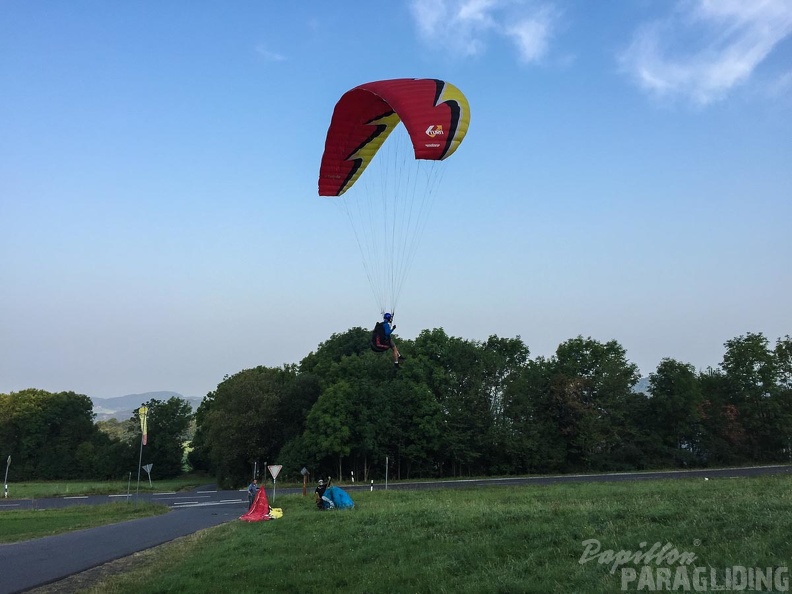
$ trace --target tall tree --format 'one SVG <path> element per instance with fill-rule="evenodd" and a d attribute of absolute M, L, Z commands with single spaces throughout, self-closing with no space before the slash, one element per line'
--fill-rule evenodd
<path fill-rule="evenodd" d="M 14 456 L 14 474 L 18 479 L 31 480 L 80 478 L 106 478 L 110 475 L 121 472 L 119 466 L 124 449 L 115 447 L 113 442 L 101 435 L 93 421 L 94 417 L 91 400 L 87 396 L 69 392 L 51 393 L 43 390 L 27 389 L 23 391 L 0 395 L 0 452 Z"/>
<path fill-rule="evenodd" d="M 324 391 L 309 413 L 306 425 L 306 439 L 309 447 L 315 454 L 317 462 L 326 457 L 330 457 L 338 463 L 337 477 L 342 474 L 342 459 L 351 453 L 353 444 L 352 427 L 354 420 L 352 402 L 355 398 L 355 388 L 349 383 L 339 380 Z"/>
<path fill-rule="evenodd" d="M 143 464 L 152 464 L 155 476 L 162 478 L 174 478 L 184 471 L 184 457 L 185 445 L 191 425 L 193 414 L 189 402 L 181 398 L 174 396 L 165 401 L 152 399 L 144 404 L 148 409 L 148 436 L 147 443 L 142 452 Z M 135 413 L 129 421 L 130 429 L 140 437 L 139 415 Z"/>
<path fill-rule="evenodd" d="M 789 437 L 790 405 L 786 385 L 787 377 L 785 373 L 786 362 L 784 356 L 788 349 L 789 338 L 785 341 L 779 340 L 775 348 L 770 347 L 768 339 L 760 333 L 750 333 L 725 342 L 726 351 L 721 366 L 724 372 L 730 403 L 738 409 L 745 430 L 747 454 L 752 460 L 782 460 L 786 454 Z"/>
<path fill-rule="evenodd" d="M 504 459 L 500 472 L 557 472 L 565 469 L 567 450 L 566 440 L 559 427 L 558 408 L 552 401 L 551 384 L 553 373 L 551 362 L 541 356 L 530 362 L 507 382 L 504 392 L 504 415 L 506 419 L 506 436 L 503 441 L 502 455 Z"/>
<path fill-rule="evenodd" d="M 698 415 L 701 420 L 701 449 L 704 463 L 722 465 L 744 462 L 749 460 L 746 446 L 746 434 L 739 408 L 732 401 L 727 379 L 722 370 L 709 368 L 699 374 L 698 380 L 702 395 L 702 402 L 699 408 Z"/>
<path fill-rule="evenodd" d="M 638 367 L 627 360 L 625 349 L 615 340 L 602 343 L 593 339 L 580 336 L 560 344 L 552 361 L 553 375 L 550 385 L 551 403 L 555 408 L 560 431 L 566 437 L 568 448 L 567 463 L 573 467 L 596 468 L 611 468 L 623 457 L 625 445 L 630 443 L 635 437 L 638 429 L 631 425 L 629 411 L 631 402 L 636 396 L 631 389 L 639 380 Z"/>
<path fill-rule="evenodd" d="M 249 479 L 255 462 L 261 464 L 273 460 L 285 442 L 280 426 L 281 422 L 279 415 L 284 408 L 281 401 L 290 393 L 296 377 L 295 367 L 273 368 L 259 366 L 225 378 L 218 386 L 216 390 L 208 395 L 198 412 L 199 429 L 196 433 L 195 447 L 202 450 L 193 459 L 205 457 L 220 484 L 227 486 L 242 484 Z"/>
<path fill-rule="evenodd" d="M 422 364 L 425 384 L 432 391 L 441 411 L 443 426 L 441 441 L 440 471 L 444 474 L 458 475 L 484 472 L 487 463 L 485 457 L 489 444 L 487 440 L 493 421 L 491 410 L 491 394 L 486 388 L 484 380 L 485 373 L 483 348 L 481 343 L 450 337 L 441 328 L 423 332 L 417 337 L 413 346 L 415 354 L 409 365 Z"/>
<path fill-rule="evenodd" d="M 661 361 L 656 371 L 649 376 L 649 391 L 651 395 L 648 410 L 656 434 L 661 442 L 666 461 L 678 464 L 692 464 L 700 454 L 699 433 L 700 411 L 702 395 L 697 373 L 692 365 L 667 358 Z"/>

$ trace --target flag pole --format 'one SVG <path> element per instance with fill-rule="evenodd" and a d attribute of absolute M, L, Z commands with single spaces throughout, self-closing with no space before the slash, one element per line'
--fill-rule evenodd
<path fill-rule="evenodd" d="M 144 405 L 139 408 L 138 410 L 141 426 L 141 441 L 139 457 L 139 461 L 137 478 L 136 505 L 139 498 L 139 491 L 140 479 L 142 464 L 142 456 L 143 446 L 146 445 L 147 437 L 147 418 L 148 408 Z"/>
<path fill-rule="evenodd" d="M 136 499 L 136 505 L 139 498 L 139 490 L 142 459 L 143 443 L 143 439 L 141 435 L 141 441 L 139 459 L 138 471 L 137 476 Z"/>

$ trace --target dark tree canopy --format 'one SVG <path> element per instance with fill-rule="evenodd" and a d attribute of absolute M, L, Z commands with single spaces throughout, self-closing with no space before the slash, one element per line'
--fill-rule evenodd
<path fill-rule="evenodd" d="M 17 480 L 36 480 L 90 478 L 109 478 L 120 475 L 124 472 L 122 468 L 129 457 L 129 449 L 122 444 L 113 441 L 95 425 L 91 399 L 86 396 L 69 392 L 50 393 L 43 390 L 29 389 L 0 395 L 0 452 L 5 460 L 8 455 L 12 456 L 13 477 Z"/>
<path fill-rule="evenodd" d="M 195 428 L 188 461 L 193 469 L 212 473 L 222 486 L 243 485 L 257 467 L 262 477 L 265 463 L 284 465 L 279 480 L 300 480 L 299 470 L 305 466 L 314 477 L 331 475 L 360 480 L 399 478 L 639 469 L 789 461 L 792 457 L 792 339 L 788 336 L 772 344 L 764 335 L 751 333 L 726 341 L 723 361 L 718 368 L 698 371 L 690 364 L 666 357 L 649 376 L 646 393 L 635 390 L 640 374 L 620 343 L 578 336 L 560 344 L 553 356 L 531 358 L 528 346 L 519 338 L 490 337 L 482 342 L 449 336 L 443 329 L 424 330 L 413 340 L 398 340 L 409 360 L 396 372 L 389 357 L 369 349 L 369 330 L 354 328 L 331 336 L 298 364 L 274 368 L 260 366 L 228 376 L 203 400 L 194 417 L 186 400 L 149 401 L 149 442 L 143 451 L 143 462 L 154 464 L 154 477 L 176 476 L 184 470 L 184 446 Z M 33 389 L 0 395 L 0 456 L 12 455 L 15 479 L 119 477 L 136 468 L 141 434 L 136 415 L 123 425 L 95 424 L 90 398 L 70 392 L 52 393 Z"/>

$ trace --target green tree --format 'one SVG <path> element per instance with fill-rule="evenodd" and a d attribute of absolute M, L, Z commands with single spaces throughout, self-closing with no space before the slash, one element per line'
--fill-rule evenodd
<path fill-rule="evenodd" d="M 352 434 L 353 412 L 352 401 L 354 397 L 354 387 L 347 382 L 339 381 L 324 391 L 310 411 L 308 415 L 306 426 L 306 439 L 309 449 L 315 453 L 317 463 L 326 457 L 330 457 L 338 462 L 338 476 L 342 474 L 342 458 L 350 455 L 352 448 Z"/>
<path fill-rule="evenodd" d="M 174 396 L 165 401 L 154 399 L 150 400 L 144 404 L 148 408 L 147 423 L 147 443 L 142 452 L 142 464 L 153 464 L 152 474 L 159 478 L 172 478 L 184 473 L 184 450 L 193 415 L 189 402 L 181 398 Z M 139 417 L 136 412 L 128 422 L 130 426 L 130 432 L 137 433 L 137 445 L 140 443 L 141 430 Z"/>
<path fill-rule="evenodd" d="M 125 450 L 99 432 L 93 421 L 94 417 L 91 400 L 87 396 L 69 392 L 52 393 L 36 389 L 28 389 L 0 395 L 0 450 L 14 457 L 14 474 L 18 480 L 32 480 L 86 478 L 106 478 L 119 472 Z"/>
<path fill-rule="evenodd" d="M 286 442 L 282 433 L 280 415 L 284 409 L 282 400 L 292 393 L 297 371 L 294 367 L 274 368 L 259 366 L 225 378 L 213 393 L 209 394 L 197 411 L 198 427 L 193 445 L 199 452 L 188 459 L 193 460 L 203 457 L 221 485 L 228 486 L 243 484 L 249 479 L 255 462 L 259 462 L 259 469 L 266 462 L 274 461 L 277 454 Z"/>
<path fill-rule="evenodd" d="M 721 370 L 709 368 L 700 374 L 698 379 L 702 395 L 702 401 L 698 413 L 701 420 L 701 449 L 703 461 L 709 464 L 721 465 L 747 462 L 746 433 L 738 407 L 732 403 L 727 378 Z"/>
<path fill-rule="evenodd" d="M 566 440 L 559 427 L 558 409 L 553 400 L 551 385 L 553 374 L 553 364 L 543 357 L 528 362 L 506 385 L 503 397 L 506 432 L 503 442 L 502 454 L 505 459 L 504 465 L 511 472 L 517 473 L 534 472 L 557 472 L 565 469 L 567 450 Z"/>
<path fill-rule="evenodd" d="M 678 464 L 694 464 L 701 453 L 699 441 L 700 408 L 703 400 L 698 376 L 693 365 L 666 358 L 661 361 L 656 371 L 649 376 L 649 390 L 651 397 L 648 402 L 648 413 L 652 426 L 652 433 L 658 437 L 662 449 L 661 454 L 663 461 Z"/>
<path fill-rule="evenodd" d="M 513 429 L 506 413 L 505 392 L 510 382 L 520 374 L 527 364 L 530 352 L 519 336 L 515 338 L 503 338 L 492 335 L 481 346 L 482 380 L 482 388 L 489 402 L 489 415 L 492 421 L 486 441 L 488 445 L 486 454 L 489 472 L 507 473 L 514 472 L 507 460 L 506 449 Z"/>
<path fill-rule="evenodd" d="M 778 461 L 787 457 L 790 436 L 789 423 L 791 419 L 788 383 L 788 368 L 789 336 L 784 340 L 779 339 L 775 348 L 771 348 L 768 339 L 760 333 L 749 333 L 730 340 L 725 343 L 726 350 L 721 367 L 723 371 L 729 403 L 738 410 L 745 433 L 745 453 L 749 459 L 757 461 Z"/>
<path fill-rule="evenodd" d="M 628 361 L 623 347 L 614 340 L 602 343 L 593 339 L 580 336 L 560 344 L 552 361 L 553 373 L 550 383 L 550 406 L 556 417 L 559 429 L 567 442 L 567 462 L 570 467 L 603 468 L 631 467 L 638 461 L 634 459 L 636 452 L 630 445 L 637 435 L 637 429 L 631 422 L 629 412 L 633 400 L 638 397 L 631 390 L 639 379 L 638 367 Z"/>
<path fill-rule="evenodd" d="M 109 419 L 96 422 L 97 428 L 111 438 L 119 441 L 132 442 L 136 440 L 140 431 L 129 424 L 128 421 L 120 421 L 114 417 Z"/>
<path fill-rule="evenodd" d="M 346 357 L 363 355 L 370 352 L 370 337 L 371 331 L 360 327 L 355 327 L 345 332 L 338 334 L 332 334 L 328 340 L 320 344 L 315 352 L 309 353 L 300 363 L 299 369 L 301 373 L 313 373 L 322 378 L 333 379 L 332 371 L 333 365 Z"/>
<path fill-rule="evenodd" d="M 442 432 L 438 462 L 438 471 L 442 474 L 460 475 L 484 472 L 487 465 L 486 456 L 490 451 L 490 444 L 488 440 L 493 423 L 492 408 L 492 391 L 486 385 L 485 349 L 481 343 L 448 336 L 441 328 L 428 331 L 424 331 L 417 337 L 413 346 L 414 354 L 410 360 L 410 366 L 419 366 L 423 381 L 434 396 L 439 406 L 442 420 Z M 501 409 L 502 405 L 498 400 L 497 409 Z"/>

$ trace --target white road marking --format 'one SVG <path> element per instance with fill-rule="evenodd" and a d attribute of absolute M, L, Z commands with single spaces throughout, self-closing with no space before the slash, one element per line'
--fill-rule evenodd
<path fill-rule="evenodd" d="M 157 501 L 168 500 L 187 499 L 196 497 L 195 495 L 191 495 L 189 496 L 166 497 L 159 497 L 155 499 L 153 498 L 151 499 Z M 204 496 L 198 496 L 198 498 L 208 498 L 211 496 L 207 495 L 202 495 Z"/>
<path fill-rule="evenodd" d="M 238 504 L 244 501 L 241 499 L 234 500 L 225 500 L 218 502 L 186 502 L 174 503 L 172 507 L 180 509 L 192 507 L 198 507 L 213 506 L 233 504 Z"/>

